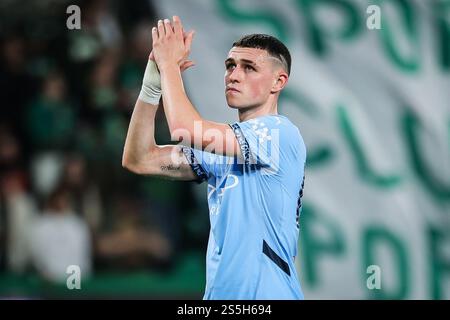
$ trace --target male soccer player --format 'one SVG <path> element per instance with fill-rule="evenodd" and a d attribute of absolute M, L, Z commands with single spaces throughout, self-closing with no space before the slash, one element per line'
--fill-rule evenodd
<path fill-rule="evenodd" d="M 207 252 L 207 279 L 204 299 L 304 299 L 296 271 L 294 261 L 296 256 L 299 231 L 298 222 L 303 188 L 306 148 L 298 128 L 285 117 L 277 114 L 277 103 L 280 92 L 287 84 L 290 72 L 291 58 L 288 49 L 277 39 L 268 35 L 256 34 L 245 36 L 233 44 L 225 61 L 225 94 L 228 105 L 238 111 L 239 121 L 230 125 L 204 120 L 195 109 L 186 95 L 180 72 L 194 64 L 187 60 L 194 32 L 185 34 L 180 20 L 176 15 L 171 23 L 167 18 L 152 29 L 153 50 L 150 55 L 141 91 L 133 112 L 124 148 L 123 166 L 136 173 L 182 180 L 208 181 L 208 201 L 211 227 Z M 162 93 L 164 110 L 172 137 L 180 137 L 193 142 L 194 148 L 173 145 L 159 146 L 154 143 L 154 117 Z"/>

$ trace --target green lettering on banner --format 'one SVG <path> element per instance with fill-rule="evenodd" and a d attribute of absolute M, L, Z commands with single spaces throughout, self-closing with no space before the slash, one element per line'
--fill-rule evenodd
<path fill-rule="evenodd" d="M 443 70 L 448 72 L 450 69 L 450 23 L 447 17 L 450 17 L 450 1 L 446 0 L 442 0 L 435 3 L 434 8 L 434 13 L 437 18 L 435 22 L 436 33 L 439 41 L 436 42 L 440 47 L 438 51 L 440 55 L 438 59 Z"/>
<path fill-rule="evenodd" d="M 436 177 L 439 176 L 439 173 L 433 174 L 426 164 L 424 159 L 423 152 L 424 149 L 419 146 L 419 134 L 418 132 L 421 127 L 420 121 L 416 114 L 409 108 L 405 108 L 405 112 L 402 117 L 402 127 L 410 157 L 413 168 L 416 174 L 426 188 L 436 200 L 445 202 L 450 200 L 450 185 L 446 186 L 443 182 L 439 182 Z M 437 156 L 435 155 L 429 158 L 434 158 Z"/>
<path fill-rule="evenodd" d="M 304 267 L 304 281 L 307 286 L 314 287 L 320 285 L 320 281 L 319 277 L 320 273 L 319 263 L 320 259 L 326 256 L 343 256 L 345 252 L 345 245 L 344 236 L 339 228 L 337 223 L 329 217 L 320 213 L 308 203 L 304 202 L 301 215 L 300 252 L 302 255 L 301 262 Z M 319 226 L 327 230 L 327 238 L 320 238 L 315 231 L 318 225 Z"/>
<path fill-rule="evenodd" d="M 313 52 L 321 56 L 323 56 L 328 53 L 326 38 L 339 38 L 343 40 L 348 40 L 353 38 L 360 31 L 361 25 L 361 20 L 357 10 L 351 3 L 345 0 L 297 0 L 296 2 L 300 12 L 304 14 L 304 19 L 308 36 L 307 40 Z M 331 31 L 322 27 L 315 17 L 314 12 L 321 5 L 333 6 L 337 11 L 345 15 L 346 26 L 336 32 L 335 30 Z"/>
<path fill-rule="evenodd" d="M 282 110 L 283 101 L 287 101 L 295 103 L 297 107 L 307 114 L 315 118 L 319 117 L 319 108 L 316 103 L 304 94 L 299 88 L 295 88 L 295 91 L 287 87 L 280 93 L 280 110 Z"/>
<path fill-rule="evenodd" d="M 408 295 L 410 277 L 409 272 L 407 252 L 401 240 L 388 230 L 382 227 L 368 227 L 363 233 L 363 241 L 362 250 L 363 262 L 361 269 L 364 286 L 366 286 L 367 273 L 366 272 L 367 266 L 374 265 L 380 266 L 381 270 L 381 289 L 367 290 L 370 292 L 368 298 L 379 299 L 405 299 Z M 391 290 L 392 286 L 386 285 L 383 270 L 383 266 L 379 263 L 375 254 L 375 249 L 380 246 L 385 246 L 390 249 L 394 258 L 396 258 L 396 262 L 397 270 L 394 279 L 398 279 L 396 289 Z"/>
<path fill-rule="evenodd" d="M 382 4 L 387 2 L 394 5 L 400 18 L 393 21 L 388 21 L 388 15 L 384 12 L 382 15 L 382 29 L 379 31 L 384 49 L 386 50 L 387 56 L 393 64 L 403 71 L 410 72 L 414 72 L 418 70 L 420 65 L 419 60 L 420 54 L 418 36 L 418 32 L 416 27 L 417 23 L 417 17 L 415 14 L 414 3 L 406 0 L 375 0 L 375 3 L 383 9 Z M 396 39 L 393 32 L 394 26 L 398 26 L 398 30 L 402 30 L 412 48 L 410 57 L 403 57 L 396 45 L 401 42 Z"/>
<path fill-rule="evenodd" d="M 318 146 L 313 149 L 308 149 L 306 164 L 307 167 L 312 169 L 325 164 L 329 163 L 335 156 L 334 152 L 331 146 L 327 145 L 321 145 L 323 146 Z"/>
<path fill-rule="evenodd" d="M 363 180 L 380 188 L 390 188 L 395 186 L 401 182 L 400 176 L 396 175 L 386 175 L 384 176 L 375 172 L 369 165 L 368 160 L 364 153 L 362 147 L 357 138 L 357 136 L 352 127 L 351 122 L 346 110 L 343 106 L 337 106 L 337 116 L 339 125 L 343 134 L 344 139 L 347 143 L 354 158 L 357 166 L 357 171 Z"/>
<path fill-rule="evenodd" d="M 444 249 L 443 251 L 445 241 L 449 247 L 450 243 L 450 234 L 448 224 L 448 222 L 445 231 L 431 226 L 428 229 L 429 250 L 431 257 L 430 280 L 429 282 L 432 299 L 442 299 L 443 297 L 442 291 L 445 284 L 450 282 L 450 256 L 448 253 L 445 257 Z M 445 281 L 444 277 L 447 277 L 447 281 Z M 450 291 L 446 291 L 448 295 Z"/>
<path fill-rule="evenodd" d="M 278 38 L 283 42 L 287 43 L 289 40 L 288 28 L 285 24 L 282 18 L 282 15 L 283 14 L 271 11 L 253 10 L 250 12 L 239 9 L 236 5 L 237 1 L 229 0 L 217 0 L 216 3 L 218 5 L 217 14 L 225 14 L 227 18 L 229 18 L 240 23 L 255 25 L 257 22 L 266 24 L 273 29 L 274 35 Z"/>
<path fill-rule="evenodd" d="M 299 90 L 294 91 L 288 88 L 283 90 L 280 96 L 280 100 L 279 107 L 280 113 L 283 113 L 285 102 L 289 102 L 295 104 L 298 108 L 300 110 L 312 118 L 318 119 L 320 115 L 318 106 L 315 103 Z M 324 143 L 320 145 L 313 148 L 309 147 L 307 154 L 307 161 L 306 165 L 310 168 L 314 168 L 328 163 L 335 157 L 334 151 L 331 145 L 330 145 Z"/>

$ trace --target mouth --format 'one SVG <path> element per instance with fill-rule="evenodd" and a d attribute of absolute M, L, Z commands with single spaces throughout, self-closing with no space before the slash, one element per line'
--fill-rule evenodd
<path fill-rule="evenodd" d="M 227 87 L 226 92 L 240 92 L 240 91 L 234 88 L 228 88 Z"/>

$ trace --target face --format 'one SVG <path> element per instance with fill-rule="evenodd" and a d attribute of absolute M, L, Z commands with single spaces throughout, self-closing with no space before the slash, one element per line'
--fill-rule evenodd
<path fill-rule="evenodd" d="M 226 71 L 225 74 L 225 93 L 227 102 L 230 107 L 239 109 L 255 107 L 264 104 L 273 92 L 273 88 L 277 81 L 278 75 L 277 71 L 271 58 L 264 49 L 232 47 L 225 62 Z"/>

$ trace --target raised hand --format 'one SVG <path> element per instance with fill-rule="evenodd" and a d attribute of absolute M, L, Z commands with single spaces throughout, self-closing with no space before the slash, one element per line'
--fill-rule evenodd
<path fill-rule="evenodd" d="M 183 72 L 189 68 L 195 65 L 195 62 L 191 60 L 187 59 L 189 54 L 191 50 L 191 45 L 194 33 L 194 31 L 190 31 L 192 32 L 183 32 L 183 39 L 185 43 L 187 51 L 185 60 L 183 60 L 180 66 L 180 71 Z M 149 55 L 149 59 L 156 62 L 154 56 L 153 49 Z M 190 36 L 190 41 L 186 43 L 186 41 L 188 38 L 188 36 Z M 192 35 L 191 37 L 190 35 L 191 33 Z"/>
<path fill-rule="evenodd" d="M 150 59 L 155 61 L 158 65 L 159 69 L 163 68 L 167 65 L 176 64 L 180 66 L 181 72 L 194 65 L 194 62 L 188 59 L 194 34 L 194 30 L 187 33 L 183 31 L 183 27 L 178 16 L 173 16 L 173 24 L 167 19 L 158 21 L 158 26 L 153 28 L 152 31 L 153 49 L 149 57 Z"/>

